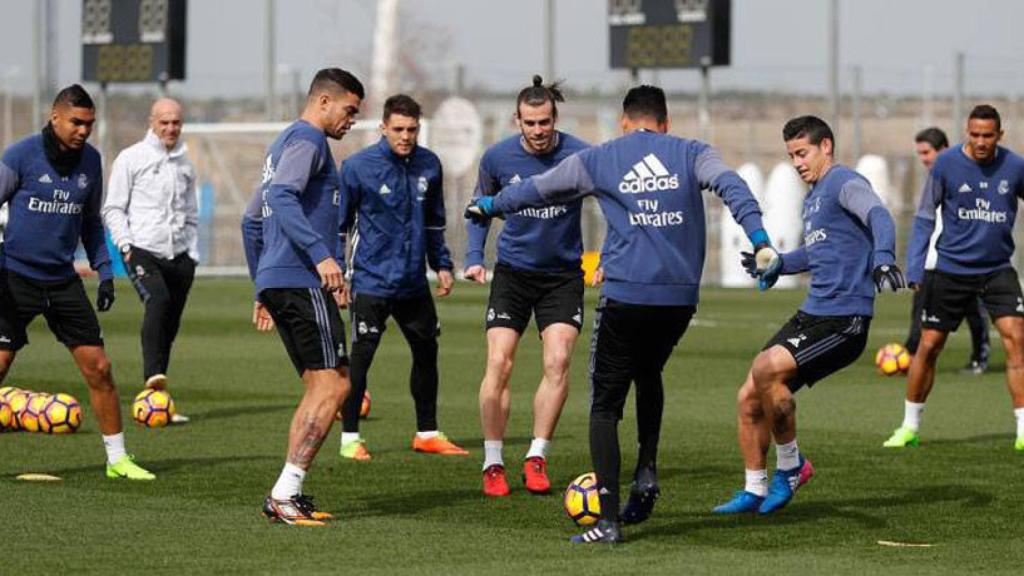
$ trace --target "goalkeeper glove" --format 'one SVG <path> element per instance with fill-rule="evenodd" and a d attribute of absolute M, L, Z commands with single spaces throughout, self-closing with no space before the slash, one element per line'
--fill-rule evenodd
<path fill-rule="evenodd" d="M 899 267 L 894 264 L 882 264 L 874 268 L 872 276 L 877 292 L 882 293 L 888 286 L 893 292 L 906 287 L 906 282 L 903 274 Z"/>
<path fill-rule="evenodd" d="M 470 202 L 471 203 L 465 208 L 464 217 L 477 224 L 485 224 L 493 215 L 493 196 L 481 196 Z"/>
<path fill-rule="evenodd" d="M 111 308 L 115 299 L 115 291 L 113 279 L 108 279 L 100 282 L 98 288 L 96 305 L 99 312 L 106 312 Z"/>

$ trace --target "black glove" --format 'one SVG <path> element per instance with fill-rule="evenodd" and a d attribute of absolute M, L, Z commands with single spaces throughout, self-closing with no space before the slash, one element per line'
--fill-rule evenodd
<path fill-rule="evenodd" d="M 113 279 L 111 279 L 101 281 L 98 288 L 96 305 L 99 312 L 106 312 L 111 308 L 115 300 L 115 289 Z"/>
<path fill-rule="evenodd" d="M 894 292 L 902 288 L 906 288 L 906 282 L 903 274 L 899 267 L 894 264 L 883 264 L 876 267 L 873 271 L 872 276 L 878 293 L 883 292 L 887 286 Z"/>
<path fill-rule="evenodd" d="M 464 217 L 479 225 L 486 224 L 491 218 L 493 214 L 493 196 L 481 196 L 470 202 L 465 209 L 464 213 Z"/>
<path fill-rule="evenodd" d="M 778 280 L 782 270 L 783 262 L 782 255 L 777 253 L 777 264 L 770 269 L 763 272 L 758 271 L 755 253 L 741 251 L 741 263 L 749 275 L 758 280 L 758 287 L 761 291 L 765 291 L 771 288 Z M 755 251 L 763 247 L 768 247 L 768 245 L 759 246 Z"/>

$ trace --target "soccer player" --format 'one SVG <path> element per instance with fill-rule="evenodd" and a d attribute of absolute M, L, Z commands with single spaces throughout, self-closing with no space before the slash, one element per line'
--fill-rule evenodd
<path fill-rule="evenodd" d="M 187 147 L 180 139 L 182 124 L 181 106 L 171 98 L 161 98 L 151 105 L 149 127 L 143 140 L 123 150 L 114 161 L 102 212 L 105 223 L 124 260 L 130 278 L 145 308 L 141 332 L 144 387 L 165 390 L 171 350 L 193 280 L 198 257 L 197 241 L 198 209 L 195 186 L 195 170 L 187 155 Z M 174 423 L 186 423 L 189 418 L 177 413 L 171 418 Z"/>
<path fill-rule="evenodd" d="M 469 454 L 439 431 L 437 421 L 438 370 L 437 359 L 440 326 L 426 276 L 426 263 L 438 274 L 437 296 L 446 297 L 453 287 L 452 262 L 444 239 L 445 217 L 442 168 L 436 154 L 417 144 L 422 110 L 413 98 L 401 93 L 385 100 L 379 141 L 343 161 L 341 174 L 341 233 L 351 233 L 351 294 L 352 354 L 351 358 L 352 392 L 342 411 L 343 421 L 340 456 L 366 462 L 372 458 L 359 431 L 359 414 L 367 383 L 367 375 L 389 318 L 393 316 L 412 352 L 410 390 L 415 403 L 417 431 L 411 444 L 414 451 L 446 455 Z"/>
<path fill-rule="evenodd" d="M 782 264 L 776 273 L 758 274 L 752 254 L 744 254 L 744 264 L 765 288 L 773 285 L 779 274 L 810 273 L 810 291 L 795 315 L 773 336 L 755 358 L 737 397 L 738 438 L 746 469 L 745 487 L 728 502 L 714 509 L 717 513 L 759 512 L 766 515 L 787 505 L 797 488 L 814 475 L 813 465 L 799 451 L 796 436 L 796 407 L 794 396 L 804 385 L 808 387 L 857 360 L 866 345 L 876 290 L 903 288 L 906 282 L 895 263 L 895 226 L 893 220 L 864 176 L 834 161 L 835 140 L 829 125 L 815 116 L 802 116 L 788 121 L 782 131 L 789 158 L 801 179 L 812 187 L 803 202 L 804 245 L 780 256 Z M 765 459 L 773 436 L 776 443 L 776 472 L 769 483 Z"/>
<path fill-rule="evenodd" d="M 533 439 L 523 461 L 523 479 L 528 491 L 541 494 L 550 492 L 546 454 L 568 393 L 570 359 L 583 321 L 583 273 L 581 268 L 582 238 L 580 223 L 582 197 L 568 203 L 539 208 L 529 208 L 509 215 L 501 231 L 486 318 L 488 351 L 486 370 L 479 393 L 481 420 L 484 438 L 483 491 L 488 497 L 509 495 L 502 452 L 510 406 L 509 385 L 517 345 L 533 314 L 543 345 L 543 376 L 534 398 Z M 521 132 L 490 147 L 482 157 L 475 196 L 494 195 L 505 186 L 546 171 L 570 155 L 587 147 L 585 142 L 556 129 L 558 115 L 557 102 L 565 101 L 557 83 L 545 87 L 540 76 L 534 76 L 532 85 L 521 90 L 516 101 L 516 122 Z M 485 284 L 484 248 L 490 220 L 479 223 L 467 222 L 468 239 L 464 277 Z"/>
<path fill-rule="evenodd" d="M 264 163 L 259 202 L 251 202 L 241 223 L 248 267 L 257 287 L 253 318 L 257 330 L 264 331 L 276 326 L 289 357 L 305 385 L 304 395 L 296 410 L 290 427 L 287 460 L 279 477 L 263 506 L 263 514 L 271 520 L 293 525 L 322 525 L 331 515 L 316 509 L 310 496 L 302 493 L 303 480 L 331 427 L 336 413 L 350 390 L 343 322 L 337 309 L 344 284 L 339 236 L 339 192 L 336 167 L 326 138 L 341 139 L 354 123 L 364 97 L 363 85 L 351 73 L 334 67 L 320 70 L 312 80 L 302 117 L 284 130 L 270 146 Z"/>
<path fill-rule="evenodd" d="M 619 493 L 620 454 L 617 428 L 631 383 L 636 381 L 638 398 L 662 397 L 661 371 L 695 312 L 706 249 L 706 234 L 702 190 L 709 189 L 724 200 L 736 221 L 744 228 L 755 247 L 760 272 L 769 272 L 778 259 L 762 226 L 760 209 L 745 182 L 722 162 L 716 151 L 705 143 L 667 135 L 669 122 L 664 91 L 649 85 L 631 89 L 624 98 L 621 125 L 624 135 L 607 143 L 575 153 L 550 170 L 503 189 L 498 195 L 477 197 L 465 212 L 472 219 L 518 212 L 524 208 L 566 203 L 586 195 L 595 195 L 609 225 L 601 259 L 605 279 L 595 321 L 590 362 L 591 403 L 590 414 L 590 448 L 599 491 L 602 517 L 595 526 L 572 539 L 582 543 L 615 543 L 623 540 L 620 524 Z M 641 522 L 651 514 L 658 491 L 655 452 L 642 453 L 622 519 L 629 522 Z M 638 410 L 638 417 L 651 418 L 651 426 L 660 429 L 661 410 L 650 412 Z"/>
<path fill-rule="evenodd" d="M 972 354 L 966 366 L 960 370 L 961 373 L 979 375 L 987 371 L 990 348 L 987 322 L 984 317 L 982 301 L 975 299 L 976 305 L 969 307 L 965 312 L 965 319 L 970 329 L 972 344 Z M 916 135 L 915 140 L 916 154 L 926 170 L 930 170 L 940 152 L 949 147 L 948 139 L 942 129 L 932 127 L 923 130 Z M 910 286 L 914 289 L 910 331 L 905 346 L 912 356 L 916 353 L 921 333 L 921 312 L 923 304 L 923 293 L 915 283 Z M 925 264 L 924 283 L 928 282 L 934 268 L 937 257 L 935 243 L 942 229 L 942 220 L 937 218 L 934 232 L 929 242 Z"/>
<path fill-rule="evenodd" d="M 883 445 L 892 448 L 918 445 L 921 415 L 934 382 L 936 362 L 950 331 L 955 331 L 964 316 L 980 297 L 1002 338 L 1006 354 L 1006 377 L 1017 425 L 1015 449 L 1024 452 L 1024 302 L 1017 274 L 1010 261 L 1014 248 L 1013 230 L 1019 197 L 1024 196 L 1024 159 L 998 144 L 1003 135 L 1000 117 L 996 109 L 988 105 L 978 105 L 969 113 L 964 144 L 939 153 L 926 181 L 915 220 L 907 257 L 908 279 L 923 292 L 921 340 L 909 370 L 903 423 Z M 931 276 L 925 277 L 925 262 L 928 244 L 936 224 L 936 207 L 944 228 L 936 243 L 937 260 Z"/>
<path fill-rule="evenodd" d="M 106 477 L 153 481 L 156 476 L 137 465 L 126 451 L 118 395 L 98 320 L 74 267 L 75 251 L 81 239 L 92 268 L 100 275 L 96 307 L 101 313 L 109 310 L 116 298 L 110 259 L 105 243 L 100 209 L 103 195 L 100 153 L 87 143 L 95 122 L 95 106 L 87 91 L 77 84 L 62 89 L 54 100 L 49 121 L 41 133 L 24 139 L 8 148 L 0 161 L 0 205 L 9 205 L 10 212 L 0 256 L 0 383 L 6 376 L 19 350 L 28 343 L 26 328 L 41 313 L 55 337 L 68 348 L 86 382 L 107 455 Z"/>

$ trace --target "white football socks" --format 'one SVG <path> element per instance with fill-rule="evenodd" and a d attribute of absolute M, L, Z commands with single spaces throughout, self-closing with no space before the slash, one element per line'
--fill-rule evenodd
<path fill-rule="evenodd" d="M 504 466 L 502 451 L 503 451 L 503 440 L 485 440 L 484 445 L 485 459 L 483 465 L 483 470 L 484 470 L 493 465 L 499 465 Z"/>
<path fill-rule="evenodd" d="M 439 430 L 433 430 L 431 431 L 418 431 L 416 434 L 417 437 L 421 439 L 428 439 L 433 438 L 439 436 Z"/>
<path fill-rule="evenodd" d="M 1017 438 L 1024 438 L 1024 407 L 1014 409 L 1014 413 L 1016 418 L 1017 430 Z"/>
<path fill-rule="evenodd" d="M 745 486 L 744 490 L 761 497 L 766 497 L 768 489 L 768 473 L 766 469 L 755 470 L 745 469 Z"/>
<path fill-rule="evenodd" d="M 302 494 L 302 486 L 306 471 L 290 463 L 286 463 L 278 479 L 271 492 L 271 497 L 276 500 L 286 500 Z"/>
<path fill-rule="evenodd" d="M 534 438 L 531 443 L 529 450 L 524 459 L 529 459 L 535 457 L 546 459 L 546 455 L 550 440 L 541 438 Z"/>
<path fill-rule="evenodd" d="M 123 432 L 111 435 L 103 435 L 102 438 L 107 456 L 107 461 L 110 465 L 115 463 L 127 454 L 124 443 L 124 434 Z"/>
<path fill-rule="evenodd" d="M 905 399 L 905 414 L 902 427 L 914 430 L 915 432 L 919 430 L 921 417 L 926 403 L 915 403 Z"/>
<path fill-rule="evenodd" d="M 799 456 L 799 451 L 796 438 L 787 444 L 776 445 L 777 467 L 780 470 L 792 470 L 800 465 Z"/>
<path fill-rule="evenodd" d="M 342 446 L 346 445 L 354 441 L 360 440 L 361 437 L 359 432 L 352 433 L 348 432 L 342 432 L 341 438 L 341 442 Z"/>

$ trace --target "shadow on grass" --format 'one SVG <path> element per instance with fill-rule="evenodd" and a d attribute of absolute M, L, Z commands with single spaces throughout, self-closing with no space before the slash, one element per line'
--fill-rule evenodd
<path fill-rule="evenodd" d="M 655 525 L 637 532 L 638 538 L 649 537 L 678 536 L 701 531 L 762 526 L 769 528 L 775 526 L 786 526 L 829 521 L 839 518 L 858 524 L 860 528 L 877 530 L 888 527 L 888 519 L 871 514 L 874 509 L 886 509 L 942 503 L 960 502 L 965 508 L 975 509 L 987 506 L 996 499 L 991 494 L 957 485 L 943 485 L 915 489 L 883 497 L 841 500 L 801 504 L 798 498 L 785 509 L 770 516 L 760 516 L 755 514 L 733 515 L 716 515 L 710 512 L 695 515 L 687 520 L 674 522 L 666 525 Z M 740 542 L 730 540 L 721 544 L 746 550 L 770 550 L 791 547 L 799 542 L 794 541 L 794 532 L 789 531 L 784 539 L 765 533 L 752 533 Z M 816 531 L 804 532 L 808 541 L 818 541 L 822 535 Z M 847 530 L 840 525 L 839 530 Z"/>
<path fill-rule="evenodd" d="M 272 405 L 258 405 L 243 407 L 237 407 L 221 408 L 200 412 L 189 412 L 188 416 L 194 420 L 207 420 L 222 419 L 253 415 L 264 414 L 289 410 L 294 410 L 296 406 L 293 404 L 274 404 Z"/>
<path fill-rule="evenodd" d="M 449 488 L 402 494 L 397 494 L 390 492 L 377 495 L 360 497 L 358 502 L 367 509 L 352 512 L 345 515 L 355 518 L 370 518 L 384 516 L 410 516 L 424 513 L 437 508 L 449 508 L 455 503 L 467 500 L 478 500 L 482 497 L 477 489 L 455 490 Z"/>
<path fill-rule="evenodd" d="M 1003 442 L 1012 443 L 1014 438 L 1012 434 L 1006 433 L 1000 434 L 990 434 L 978 435 L 961 438 L 948 438 L 944 439 L 928 440 L 927 444 L 931 445 L 964 444 L 982 444 L 995 443 L 996 441 Z"/>
<path fill-rule="evenodd" d="M 225 456 L 221 457 L 165 458 L 149 461 L 139 461 L 141 465 L 158 476 L 163 473 L 175 472 L 192 467 L 199 467 L 203 468 L 225 464 L 239 462 L 267 460 L 280 460 L 278 456 Z M 104 464 L 45 470 L 45 473 L 63 478 L 85 476 L 104 476 L 106 468 Z M 12 473 L 4 476 L 15 477 L 18 473 Z"/>

